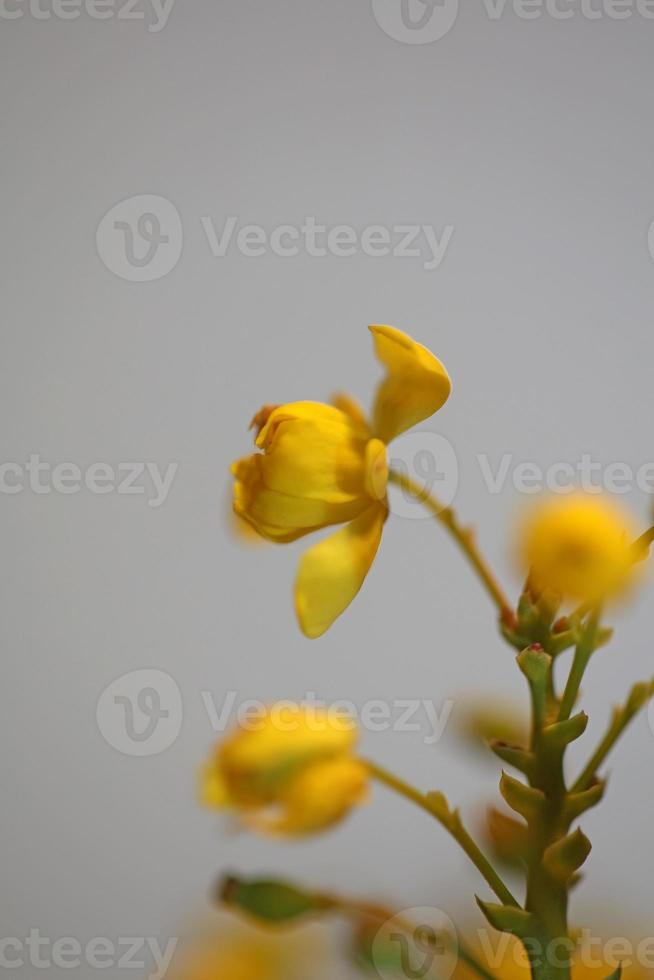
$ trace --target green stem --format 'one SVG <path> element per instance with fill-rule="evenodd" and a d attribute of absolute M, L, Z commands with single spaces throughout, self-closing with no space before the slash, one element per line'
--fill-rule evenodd
<path fill-rule="evenodd" d="M 504 904 L 519 907 L 519 903 L 504 883 L 490 862 L 464 827 L 457 812 L 450 811 L 443 797 L 439 794 L 424 794 L 398 777 L 372 762 L 366 760 L 365 763 L 374 778 L 423 809 L 436 819 L 453 837 L 468 856 L 497 896 Z"/>
<path fill-rule="evenodd" d="M 553 747 L 543 735 L 547 721 L 540 702 L 547 692 L 554 698 L 553 664 L 550 660 L 547 677 L 541 682 L 541 698 L 532 696 L 533 737 L 532 742 L 534 765 L 529 784 L 544 794 L 544 808 L 529 820 L 529 850 L 527 858 L 527 894 L 525 908 L 534 915 L 537 923 L 533 938 L 537 952 L 533 953 L 528 945 L 533 980 L 570 980 L 570 961 L 555 964 L 548 953 L 554 944 L 568 939 L 568 885 L 557 881 L 545 870 L 543 858 L 547 848 L 567 833 L 563 817 L 566 792 L 563 764 L 564 749 Z"/>
<path fill-rule="evenodd" d="M 576 702 L 583 677 L 587 666 L 596 646 L 601 610 L 598 605 L 592 611 L 574 655 L 573 663 L 566 685 L 558 718 L 559 721 L 568 720 Z"/>
<path fill-rule="evenodd" d="M 599 769 L 606 759 L 619 738 L 637 714 L 648 702 L 654 695 L 654 681 L 635 685 L 626 703 L 622 706 L 615 709 L 607 731 L 581 774 L 572 787 L 571 793 L 582 792 L 590 787 Z"/>
<path fill-rule="evenodd" d="M 424 488 L 403 474 L 391 470 L 388 480 L 424 504 L 453 537 L 476 572 L 489 595 L 497 607 L 503 620 L 507 623 L 512 623 L 514 619 L 512 607 L 491 569 L 478 550 L 472 530 L 461 525 L 452 509 L 444 505 Z"/>

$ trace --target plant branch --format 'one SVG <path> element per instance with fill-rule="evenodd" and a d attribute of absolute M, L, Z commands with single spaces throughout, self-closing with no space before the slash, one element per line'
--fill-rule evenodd
<path fill-rule="evenodd" d="M 463 826 L 458 811 L 451 811 L 444 796 L 439 793 L 424 794 L 415 788 L 376 764 L 366 760 L 364 764 L 369 768 L 371 775 L 380 782 L 423 809 L 436 819 L 453 837 L 468 856 L 497 896 L 506 905 L 519 907 L 519 903 L 504 883 L 490 862 Z"/>
<path fill-rule="evenodd" d="M 625 704 L 615 709 L 608 729 L 588 763 L 572 788 L 571 793 L 581 793 L 590 787 L 599 769 L 604 762 L 619 738 L 633 719 L 654 695 L 654 681 L 635 684 Z"/>
<path fill-rule="evenodd" d="M 585 670 L 596 647 L 601 610 L 598 605 L 592 612 L 576 649 L 573 662 L 563 695 L 558 720 L 563 721 L 568 719 L 576 702 Z"/>

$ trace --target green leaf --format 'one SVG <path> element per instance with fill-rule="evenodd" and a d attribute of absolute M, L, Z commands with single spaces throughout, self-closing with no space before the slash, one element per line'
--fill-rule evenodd
<path fill-rule="evenodd" d="M 507 804 L 529 822 L 540 816 L 545 806 L 545 796 L 542 791 L 528 786 L 503 772 L 500 784 L 500 790 Z"/>
<path fill-rule="evenodd" d="M 480 898 L 476 897 L 477 904 L 491 926 L 497 930 L 509 933 L 521 939 L 532 937 L 535 931 L 536 921 L 532 914 L 522 909 L 512 906 L 507 906 L 483 902 Z"/>
<path fill-rule="evenodd" d="M 562 749 L 583 735 L 587 727 L 588 721 L 588 717 L 585 712 L 581 712 L 568 719 L 548 726 L 542 731 L 542 738 L 549 748 L 555 748 Z"/>
<path fill-rule="evenodd" d="M 219 893 L 220 900 L 227 905 L 245 912 L 259 921 L 276 924 L 288 922 L 318 911 L 324 911 L 330 908 L 331 903 L 323 897 L 309 894 L 285 883 L 273 880 L 253 880 L 247 881 L 229 876 L 222 882 Z"/>
<path fill-rule="evenodd" d="M 533 754 L 518 746 L 510 745 L 505 742 L 498 740 L 494 740 L 489 743 L 490 750 L 503 761 L 517 769 L 529 778 L 534 772 L 536 759 Z"/>
<path fill-rule="evenodd" d="M 564 805 L 564 817 L 568 824 L 570 824 L 585 812 L 598 804 L 602 800 L 606 786 L 606 781 L 598 781 L 587 790 L 577 793 L 567 795 Z"/>
<path fill-rule="evenodd" d="M 572 877 L 585 862 L 591 850 L 592 846 L 590 842 L 580 829 L 576 829 L 573 833 L 550 845 L 545 851 L 543 857 L 543 867 L 553 878 L 562 883 L 568 882 Z"/>
<path fill-rule="evenodd" d="M 620 964 L 605 980 L 621 980 L 622 972 L 622 965 Z"/>

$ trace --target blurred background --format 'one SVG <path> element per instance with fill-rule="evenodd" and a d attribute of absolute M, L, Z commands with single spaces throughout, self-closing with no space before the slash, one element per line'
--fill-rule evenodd
<path fill-rule="evenodd" d="M 644 2 L 539 4 L 318 0 L 137 0 L 6 0 L 0 14 L 4 128 L 1 258 L 3 286 L 0 506 L 5 557 L 0 595 L 4 645 L 2 734 L 2 937 L 96 938 L 155 937 L 163 945 L 206 911 L 215 879 L 224 869 L 293 877 L 313 886 L 471 916 L 477 874 L 427 816 L 381 790 L 339 830 L 316 840 L 288 845 L 231 833 L 196 801 L 196 770 L 240 704 L 251 699 L 384 700 L 399 717 L 398 700 L 420 700 L 452 712 L 436 741 L 422 712 L 412 730 L 364 731 L 364 752 L 422 786 L 443 789 L 477 828 L 482 808 L 496 794 L 497 768 L 461 743 L 454 724 L 470 700 L 526 703 L 511 651 L 498 638 L 491 606 L 444 531 L 399 499 L 379 555 L 358 600 L 323 639 L 309 643 L 297 630 L 290 595 L 302 543 L 252 550 L 235 537 L 229 521 L 229 463 L 250 450 L 249 419 L 262 403 L 323 398 L 342 388 L 369 405 L 379 374 L 366 324 L 394 323 L 434 350 L 449 369 L 455 388 L 446 407 L 392 454 L 444 486 L 514 595 L 520 587 L 509 553 L 512 520 L 525 499 L 522 463 L 536 463 L 546 483 L 591 461 L 595 482 L 620 494 L 644 528 L 650 519 L 654 472 L 651 408 L 654 270 L 648 239 L 654 215 L 651 59 L 654 11 Z M 594 846 L 577 918 L 594 927 L 639 928 L 652 909 L 651 841 L 654 734 L 642 716 L 615 752 L 608 801 L 584 820 Z M 652 608 L 647 587 L 630 607 L 615 614 L 618 641 L 595 660 L 584 697 L 591 719 L 588 738 L 572 752 L 580 764 L 604 729 L 611 704 L 654 671 Z M 105 977 L 125 974 L 110 955 Z M 34 975 L 26 956 L 14 977 Z"/>

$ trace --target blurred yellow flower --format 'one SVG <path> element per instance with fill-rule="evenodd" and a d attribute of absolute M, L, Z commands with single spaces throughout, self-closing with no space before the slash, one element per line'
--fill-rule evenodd
<path fill-rule="evenodd" d="M 634 555 L 632 547 L 636 533 L 629 515 L 605 497 L 578 493 L 568 496 L 553 496 L 535 506 L 523 524 L 520 539 L 521 560 L 529 568 L 532 582 L 540 590 L 550 590 L 565 598 L 587 602 L 595 602 L 624 591 L 634 575 Z"/>
<path fill-rule="evenodd" d="M 572 980 L 606 980 L 622 961 L 622 980 L 646 980 L 652 976 L 649 967 L 651 960 L 651 943 L 649 939 L 647 966 L 638 964 L 639 943 L 622 937 L 611 940 L 593 936 L 578 939 L 576 952 L 572 956 Z M 531 980 L 531 973 L 525 949 L 520 941 L 506 934 L 485 934 L 482 942 L 477 944 L 476 955 L 498 980 Z M 452 980 L 478 980 L 478 973 L 465 963 L 464 958 L 459 958 Z M 563 954 L 561 949 L 553 948 L 550 955 L 557 956 Z M 632 955 L 624 950 L 631 951 Z"/>
<path fill-rule="evenodd" d="M 258 452 L 234 463 L 234 510 L 267 539 L 282 544 L 329 526 L 343 524 L 343 528 L 310 548 L 301 559 L 295 587 L 295 606 L 301 629 L 310 638 L 320 637 L 353 600 L 363 583 L 378 549 L 387 512 L 386 492 L 388 479 L 387 444 L 395 437 L 436 412 L 446 401 L 452 387 L 445 368 L 434 355 L 403 332 L 389 326 L 371 326 L 377 355 L 388 371 L 378 388 L 371 423 L 351 397 L 340 395 L 329 405 L 308 400 L 277 406 L 264 406 L 253 419 Z"/>
<path fill-rule="evenodd" d="M 261 832 L 276 835 L 300 835 L 326 830 L 344 818 L 352 807 L 366 799 L 369 776 L 368 768 L 354 756 L 354 749 L 358 734 L 353 723 L 322 709 L 282 704 L 270 706 L 262 717 L 248 727 L 240 727 L 216 748 L 202 775 L 202 798 L 205 805 L 214 808 L 231 808 L 240 812 L 246 825 Z"/>
<path fill-rule="evenodd" d="M 171 980 L 300 980 L 310 975 L 314 964 L 326 961 L 329 950 L 323 930 L 312 926 L 294 930 L 290 933 L 271 932 L 229 921 L 212 928 L 207 934 L 187 939 L 174 960 L 168 975 Z"/>

